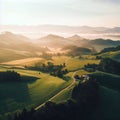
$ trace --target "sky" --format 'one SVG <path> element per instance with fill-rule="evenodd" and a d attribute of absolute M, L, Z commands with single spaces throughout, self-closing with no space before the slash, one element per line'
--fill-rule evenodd
<path fill-rule="evenodd" d="M 85 26 L 83 25 L 90 26 L 94 26 L 111 27 L 115 27 L 120 26 L 120 0 L 0 0 L 0 25 L 36 25 L 47 24 L 60 25 L 79 26 Z"/>

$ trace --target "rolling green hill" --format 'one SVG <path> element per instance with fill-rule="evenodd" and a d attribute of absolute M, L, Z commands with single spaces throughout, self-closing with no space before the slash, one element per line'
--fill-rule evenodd
<path fill-rule="evenodd" d="M 103 72 L 98 72 L 100 71 L 93 73 L 92 72 L 91 77 L 97 80 L 101 85 L 111 89 L 116 90 L 120 92 L 120 76 L 118 75 L 111 74 Z"/>
<path fill-rule="evenodd" d="M 5 115 L 8 113 L 13 113 L 17 111 L 19 111 L 25 107 L 29 109 L 29 108 L 34 107 L 36 107 L 47 100 L 51 97 L 57 93 L 62 89 L 71 83 L 69 82 L 67 82 L 59 78 L 51 76 L 47 74 L 42 73 L 38 74 L 40 73 L 37 71 L 26 70 L 20 69 L 13 69 L 16 71 L 21 74 L 23 82 L 10 82 L 0 83 L 0 114 Z M 5 68 L 1 68 L 0 71 L 4 71 L 7 69 Z"/>
<path fill-rule="evenodd" d="M 118 51 L 108 52 L 99 54 L 100 57 L 105 58 L 111 58 L 115 60 L 120 61 L 120 50 Z"/>

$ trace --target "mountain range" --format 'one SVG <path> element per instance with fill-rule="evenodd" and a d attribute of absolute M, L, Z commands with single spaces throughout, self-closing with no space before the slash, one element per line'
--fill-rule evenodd
<path fill-rule="evenodd" d="M 78 35 L 74 35 L 70 37 L 63 37 L 56 35 L 50 34 L 44 37 L 37 39 L 35 39 L 31 41 L 31 39 L 26 37 L 22 35 L 16 34 L 14 34 L 10 32 L 7 32 L 0 34 L 0 62 L 4 61 L 8 61 L 13 60 L 27 58 L 32 57 L 36 57 L 40 55 L 44 52 L 49 52 L 54 49 L 55 53 L 57 50 L 58 49 L 62 51 L 63 50 L 64 52 L 71 49 L 72 51 L 73 52 L 77 50 L 84 52 L 83 51 L 85 50 L 86 52 L 86 47 L 88 52 L 90 50 L 95 51 L 99 51 L 103 49 L 104 48 L 110 47 L 114 47 L 118 45 L 120 45 L 120 41 L 115 41 L 108 39 L 109 40 L 102 39 L 98 39 L 90 40 L 83 38 Z"/>
<path fill-rule="evenodd" d="M 16 25 L 0 25 L 0 32 L 7 31 L 9 31 L 17 33 L 40 33 L 44 32 L 49 33 L 67 33 L 78 34 L 83 33 L 87 34 L 85 33 L 93 34 L 108 33 L 120 33 L 120 27 L 115 27 L 111 28 L 107 27 L 98 27 L 82 26 L 73 26 L 57 25 L 39 25 L 29 26 L 31 25 L 27 26 L 21 25 L 22 26 L 18 25 L 20 26 Z"/>

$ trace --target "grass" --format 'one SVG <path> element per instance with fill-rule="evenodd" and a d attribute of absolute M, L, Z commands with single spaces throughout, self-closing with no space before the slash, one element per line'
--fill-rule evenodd
<path fill-rule="evenodd" d="M 28 65 L 26 66 L 31 66 L 38 62 L 43 61 L 43 60 L 44 59 L 35 57 L 33 58 L 29 58 L 17 60 L 15 60 L 3 63 L 3 64 L 12 65 L 19 65 L 23 66 Z"/>
<path fill-rule="evenodd" d="M 0 62 L 6 62 L 18 59 L 22 59 L 27 58 L 32 56 L 32 54 L 30 53 L 28 53 L 24 51 L 22 51 L 24 52 L 10 49 L 4 49 L 0 48 Z"/>
<path fill-rule="evenodd" d="M 47 100 L 51 97 L 70 84 L 70 82 L 67 82 L 59 78 L 51 76 L 47 74 L 41 73 L 40 75 L 38 71 L 25 70 L 19 69 L 15 69 L 15 71 L 16 71 L 22 75 L 22 80 L 23 78 L 24 82 L 20 82 L 4 83 L 0 83 L 0 114 L 4 114 L 8 112 L 15 113 L 13 112 L 18 111 L 24 108 L 24 107 L 28 108 L 28 109 L 32 107 L 36 107 L 42 103 Z M 6 70 L 4 67 L 2 70 Z"/>
<path fill-rule="evenodd" d="M 56 103 L 60 103 L 65 101 L 71 98 L 73 87 L 74 89 L 74 86 L 68 89 L 62 93 L 56 98 L 55 97 L 52 101 Z"/>
<path fill-rule="evenodd" d="M 52 60 L 43 60 L 40 58 L 30 58 L 21 60 L 13 61 L 6 63 L 9 65 L 15 65 L 16 67 L 16 62 L 18 66 L 19 64 L 19 67 L 23 65 L 24 67 L 24 65 L 33 66 L 37 63 L 38 64 L 47 63 L 48 61 L 52 62 L 57 65 L 61 64 L 66 63 L 66 68 L 70 71 L 74 71 L 80 69 L 84 67 L 84 65 L 89 64 L 87 63 L 93 64 L 93 63 L 97 64 L 101 61 L 100 60 L 96 60 L 95 57 L 96 56 L 85 55 L 84 56 L 83 55 L 81 59 L 77 58 L 79 57 L 75 57 L 71 58 L 73 57 L 63 56 L 54 56 L 53 55 Z"/>
<path fill-rule="evenodd" d="M 15 111 L 19 111 L 24 108 L 24 106 L 29 109 L 29 108 L 38 106 L 39 105 L 53 96 L 61 90 L 70 84 L 71 84 L 72 80 L 71 78 L 73 74 L 73 72 L 68 73 L 66 76 L 68 76 L 66 81 L 56 77 L 51 76 L 47 74 L 41 73 L 40 75 L 38 71 L 26 70 L 23 68 L 19 69 L 17 68 L 13 68 L 16 66 L 8 65 L 0 65 L 0 71 L 13 70 L 13 69 L 22 75 L 22 80 L 23 78 L 24 82 L 16 83 L 0 83 L 0 114 L 5 114 L 8 112 L 14 113 Z M 51 62 L 55 64 L 62 64 L 66 61 L 66 68 L 71 71 L 74 71 L 80 69 L 76 74 L 81 75 L 86 74 L 90 74 L 99 81 L 100 85 L 100 95 L 101 101 L 100 106 L 96 110 L 94 114 L 94 116 L 97 120 L 101 120 L 103 118 L 107 119 L 111 118 L 115 118 L 119 117 L 118 110 L 120 111 L 120 103 L 119 105 L 120 97 L 120 86 L 119 88 L 120 82 L 120 76 L 115 75 L 102 72 L 99 71 L 92 73 L 82 70 L 82 69 L 86 64 L 90 63 L 90 64 L 94 63 L 98 64 L 100 61 L 95 59 L 95 56 L 90 56 L 84 55 L 80 60 L 78 57 L 70 58 L 72 57 L 62 56 L 55 56 L 53 57 Z M 53 101 L 57 103 L 68 100 L 71 96 L 72 92 L 74 86 L 73 86 L 62 93 L 58 96 L 51 101 Z M 33 64 L 35 63 L 34 59 L 33 61 L 29 61 Z M 48 60 L 42 62 L 48 63 Z M 111 55 L 113 54 L 112 52 Z"/>
<path fill-rule="evenodd" d="M 120 51 L 115 51 L 113 52 L 109 52 L 101 54 L 99 55 L 103 58 L 111 58 L 115 60 L 120 61 Z"/>
<path fill-rule="evenodd" d="M 69 99 L 70 97 L 71 99 L 72 91 L 73 89 L 76 84 L 74 85 L 68 89 L 66 90 L 57 97 L 52 100 L 54 102 L 58 103 L 63 102 Z M 67 76 L 71 78 L 71 80 L 69 80 L 69 84 L 70 83 L 72 82 L 72 78 L 73 72 L 71 72 L 66 75 Z"/>
<path fill-rule="evenodd" d="M 89 74 L 90 72 L 83 70 L 79 70 L 76 74 L 80 76 L 85 74 Z"/>
<path fill-rule="evenodd" d="M 100 61 L 99 60 L 91 59 L 80 59 L 77 57 L 73 58 L 71 58 L 68 60 L 68 64 L 66 68 L 71 71 L 80 69 L 84 67 L 84 65 L 88 64 L 89 62 L 91 64 L 96 63 L 94 64 L 99 64 Z"/>
<path fill-rule="evenodd" d="M 53 56 L 52 59 L 51 63 L 52 61 L 53 63 L 59 65 L 57 64 L 62 64 L 66 62 L 70 57 L 64 56 Z"/>

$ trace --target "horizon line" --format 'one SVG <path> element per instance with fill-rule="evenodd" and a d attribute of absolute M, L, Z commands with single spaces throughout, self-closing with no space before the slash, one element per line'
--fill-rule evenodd
<path fill-rule="evenodd" d="M 27 25 L 23 24 L 0 24 L 0 26 L 24 26 L 28 27 L 32 26 L 36 27 L 37 26 L 57 26 L 70 27 L 91 27 L 95 28 L 99 27 L 106 28 L 113 28 L 120 27 L 120 26 L 115 26 L 117 25 L 113 26 L 98 26 L 84 25 L 71 25 L 57 24 L 30 24 L 32 25 L 25 24 Z"/>

